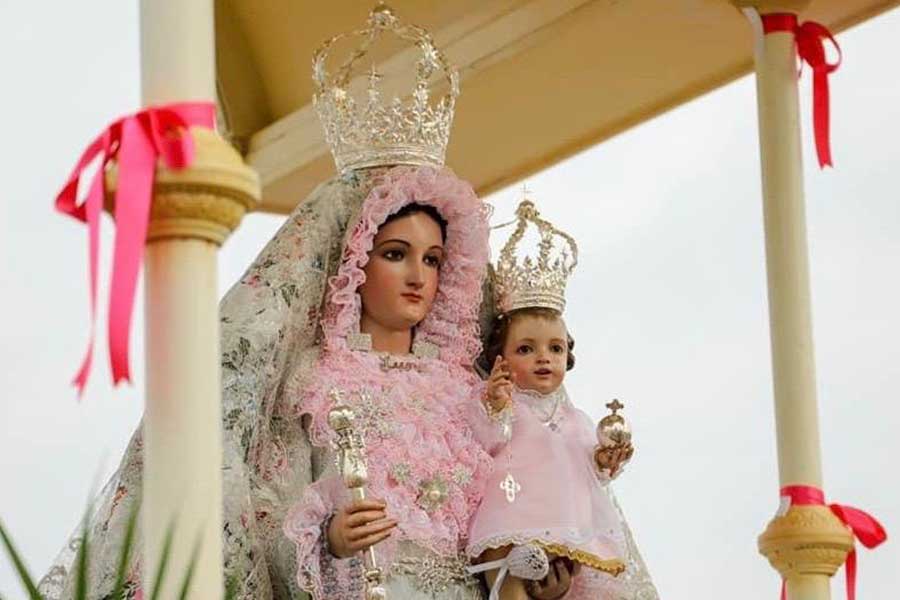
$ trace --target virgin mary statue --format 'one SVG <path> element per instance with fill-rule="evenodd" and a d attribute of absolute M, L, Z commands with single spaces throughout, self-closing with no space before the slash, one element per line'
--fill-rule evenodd
<path fill-rule="evenodd" d="M 480 498 L 480 484 L 490 468 L 490 458 L 475 441 L 460 411 L 477 377 L 470 367 L 480 349 L 478 317 L 482 282 L 488 258 L 486 209 L 470 186 L 442 165 L 458 88 L 455 74 L 421 31 L 400 25 L 389 11 L 373 11 L 364 40 L 390 30 L 422 47 L 415 98 L 408 105 L 381 105 L 373 76 L 365 103 L 356 104 L 348 92 L 353 59 L 332 77 L 323 70 L 332 39 L 316 56 L 316 102 L 340 175 L 316 188 L 297 208 L 221 302 L 225 571 L 237 581 L 240 599 L 359 598 L 363 577 L 359 558 L 338 558 L 327 542 L 332 515 L 346 499 L 336 473 L 327 416 L 337 392 L 357 413 L 356 423 L 366 442 L 370 497 L 384 501 L 383 513 L 398 523 L 388 538 L 375 546 L 386 575 L 387 593 L 394 598 L 482 599 L 481 586 L 466 571 L 462 552 L 469 518 Z M 138 428 L 118 469 L 102 493 L 89 523 L 91 599 L 110 598 L 128 517 L 141 496 L 141 432 Z M 369 296 L 360 288 L 375 261 L 393 266 L 416 262 L 421 281 L 404 281 L 396 299 L 382 286 Z M 403 232 L 373 253 L 373 242 L 385 222 L 400 223 L 418 216 L 435 225 L 438 238 L 422 252 Z M 81 541 L 76 535 L 39 586 L 47 598 L 70 598 L 75 584 L 70 567 Z M 423 93 L 432 72 L 441 69 L 448 75 L 449 93 L 434 104 Z M 141 560 L 136 557 L 130 570 L 128 599 L 142 594 Z M 401 350 L 383 341 L 399 330 Z"/>
<path fill-rule="evenodd" d="M 465 545 L 468 526 L 491 468 L 490 458 L 472 433 L 500 435 L 499 426 L 472 406 L 472 390 L 479 379 L 471 367 L 480 350 L 479 315 L 488 252 L 488 213 L 471 186 L 442 165 L 458 90 L 457 76 L 423 30 L 403 25 L 382 5 L 373 10 L 367 27 L 356 33 L 364 43 L 333 75 L 324 66 L 336 37 L 325 44 L 314 57 L 315 103 L 340 174 L 316 188 L 294 211 L 221 303 L 225 568 L 241 600 L 362 599 L 365 571 L 358 550 L 373 547 L 383 571 L 386 596 L 396 599 L 483 600 L 483 585 L 466 572 Z M 91 600 L 111 598 L 127 521 L 141 497 L 142 442 L 139 427 L 118 469 L 101 494 L 89 519 Z M 375 70 L 362 80 L 363 101 L 353 99 L 351 74 L 371 43 L 387 31 L 402 37 L 420 50 L 410 100 L 382 103 Z M 333 432 L 327 417 L 337 401 L 352 407 L 368 458 L 368 504 L 352 504 L 336 470 Z M 47 599 L 70 599 L 75 584 L 71 566 L 81 541 L 76 535 L 39 586 Z M 140 598 L 146 575 L 137 556 L 130 566 L 126 598 Z M 429 97 L 430 79 L 443 72 L 448 92 L 437 100 Z M 565 580 L 545 587 L 542 598 L 562 597 L 569 585 Z"/>

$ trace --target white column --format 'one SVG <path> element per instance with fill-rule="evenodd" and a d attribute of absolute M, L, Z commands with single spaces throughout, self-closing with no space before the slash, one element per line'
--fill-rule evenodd
<path fill-rule="evenodd" d="M 771 343 L 779 475 L 780 485 L 804 485 L 822 488 L 822 478 L 815 373 L 798 95 L 798 65 L 794 34 L 790 32 L 773 32 L 763 36 L 759 16 L 754 9 L 746 9 L 756 40 L 755 56 Z M 786 581 L 788 600 L 829 600 L 829 579 L 843 561 L 850 540 L 844 528 L 826 507 L 794 506 L 784 515 L 774 519 L 759 540 L 760 548 Z M 747 0 L 746 4 L 756 5 L 767 12 L 796 12 L 805 0 L 791 2 L 785 7 L 776 2 Z"/>
<path fill-rule="evenodd" d="M 222 591 L 222 491 L 221 468 L 222 454 L 217 289 L 217 246 L 207 240 L 168 238 L 149 243 L 146 254 L 145 284 L 146 364 L 146 405 L 144 419 L 144 492 L 143 496 L 144 580 L 147 586 L 157 571 L 168 527 L 174 523 L 174 538 L 161 599 L 175 598 L 196 544 L 201 544 L 191 589 L 193 598 L 220 598 Z"/>
<path fill-rule="evenodd" d="M 756 74 L 770 322 L 780 481 L 782 485 L 800 484 L 822 487 L 819 441 L 807 241 L 799 116 L 797 61 L 794 36 L 790 31 L 766 34 L 756 58 Z"/>
<path fill-rule="evenodd" d="M 191 598 L 218 599 L 223 593 L 222 561 L 221 418 L 217 293 L 217 245 L 211 240 L 191 236 L 154 238 L 152 225 L 146 253 L 145 285 L 146 333 L 146 405 L 144 419 L 144 468 L 142 514 L 144 540 L 143 583 L 146 597 L 157 573 L 167 531 L 174 525 L 172 548 L 160 599 L 176 599 L 195 547 L 200 544 L 191 590 Z M 141 0 L 141 40 L 142 98 L 145 106 L 181 101 L 215 99 L 214 19 L 212 0 Z"/>
<path fill-rule="evenodd" d="M 146 105 L 178 101 L 211 100 L 215 99 L 215 62 L 214 7 L 213 0 L 140 0 L 141 38 L 142 101 Z"/>

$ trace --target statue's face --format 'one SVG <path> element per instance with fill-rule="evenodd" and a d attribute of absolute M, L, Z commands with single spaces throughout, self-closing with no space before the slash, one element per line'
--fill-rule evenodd
<path fill-rule="evenodd" d="M 521 389 L 534 390 L 545 394 L 556 390 L 563 381 L 567 366 L 568 348 L 566 326 L 561 318 L 550 319 L 542 316 L 525 315 L 515 318 L 510 324 L 503 350 L 503 356 L 507 363 L 514 383 Z"/>
<path fill-rule="evenodd" d="M 366 280 L 359 288 L 362 304 L 362 325 L 374 325 L 385 331 L 395 331 L 408 330 L 424 319 L 432 305 L 438 288 L 440 266 L 444 258 L 444 250 L 440 226 L 429 215 L 420 212 L 411 214 L 389 222 L 381 227 L 374 239 L 368 262 L 364 269 Z"/>

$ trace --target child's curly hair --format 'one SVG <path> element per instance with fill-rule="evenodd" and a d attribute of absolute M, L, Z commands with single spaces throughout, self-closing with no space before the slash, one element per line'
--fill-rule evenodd
<path fill-rule="evenodd" d="M 498 314 L 493 321 L 489 338 L 479 359 L 479 366 L 486 373 L 490 373 L 497 357 L 501 355 L 512 323 L 521 318 L 531 316 L 551 320 L 562 318 L 560 313 L 550 308 L 536 307 L 529 307 L 514 310 L 507 313 Z M 572 370 L 575 364 L 574 348 L 575 344 L 574 338 L 567 332 L 567 371 Z"/>

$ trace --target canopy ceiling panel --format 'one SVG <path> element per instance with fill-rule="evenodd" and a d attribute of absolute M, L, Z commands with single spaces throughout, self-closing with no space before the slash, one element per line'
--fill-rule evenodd
<path fill-rule="evenodd" d="M 401 19 L 427 28 L 460 71 L 462 83 L 447 162 L 482 193 L 488 193 L 751 71 L 752 38 L 745 18 L 729 0 L 454 0 L 450 2 L 396 0 L 390 4 Z M 311 55 L 323 40 L 362 26 L 373 3 L 357 0 L 307 1 L 295 0 L 216 0 L 219 99 L 227 132 L 262 176 L 264 211 L 287 213 L 317 184 L 334 174 L 333 164 L 311 103 Z M 813 0 L 800 17 L 821 22 L 837 32 L 900 4 L 900 0 Z M 412 68 L 415 52 L 401 51 L 376 56 L 386 89 L 401 89 L 401 76 Z"/>

